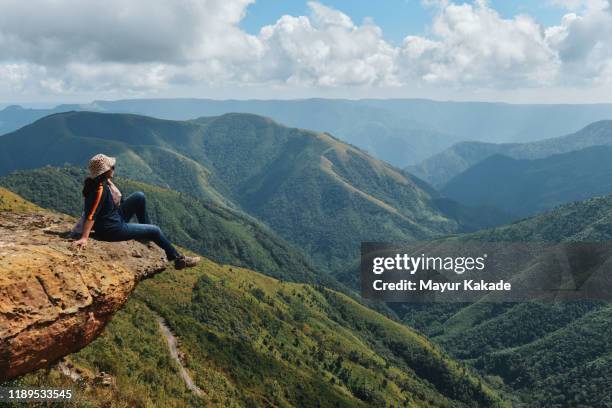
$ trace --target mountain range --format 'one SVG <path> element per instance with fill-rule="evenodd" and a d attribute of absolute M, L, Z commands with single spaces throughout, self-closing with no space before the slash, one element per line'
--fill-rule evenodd
<path fill-rule="evenodd" d="M 0 135 L 15 130 L 49 114 L 74 110 L 86 110 L 103 112 L 132 113 L 164 119 L 187 120 L 203 116 L 217 116 L 231 112 L 249 113 L 266 116 L 286 125 L 329 133 L 368 152 L 374 156 L 398 167 L 403 167 L 416 164 L 456 143 L 470 140 L 490 143 L 515 142 L 529 142 L 553 137 L 569 132 L 576 131 L 592 122 L 605 119 L 612 119 L 612 105 L 606 104 L 590 105 L 516 105 L 500 103 L 468 102 L 448 102 L 419 99 L 373 99 L 353 100 L 331 99 L 277 100 L 223 100 L 191 99 L 137 99 L 133 100 L 99 101 L 81 105 L 62 105 L 49 109 L 26 109 L 11 105 L 0 112 Z"/>
<path fill-rule="evenodd" d="M 271 280 L 248 270 L 207 261 L 203 268 L 193 272 L 169 272 L 141 285 L 135 297 L 110 325 L 106 333 L 90 347 L 71 357 L 70 361 L 86 372 L 106 371 L 116 374 L 121 385 L 110 393 L 95 387 L 84 398 L 94 399 L 106 392 L 105 398 L 125 399 L 145 403 L 149 399 L 189 405 L 196 399 L 178 382 L 154 327 L 156 316 L 160 314 L 187 345 L 187 365 L 194 374 L 219 369 L 226 373 L 225 386 L 209 382 L 219 374 L 195 378 L 201 388 L 214 390 L 214 401 L 221 403 L 238 397 L 259 406 L 262 397 L 276 389 L 295 390 L 294 373 L 279 385 L 245 383 L 240 389 L 251 390 L 246 394 L 233 391 L 236 378 L 244 382 L 255 369 L 250 366 L 241 373 L 244 362 L 223 357 L 214 344 L 221 339 L 231 342 L 221 348 L 234 347 L 226 327 L 242 327 L 246 319 L 251 325 L 271 319 L 257 319 L 264 311 L 258 309 L 245 315 L 253 303 L 244 303 L 244 296 L 254 296 L 262 306 L 295 307 L 293 313 L 300 313 L 303 303 L 286 305 L 283 288 L 298 288 L 286 280 L 309 279 L 307 275 L 293 276 L 260 268 L 266 274 L 281 277 L 283 281 Z M 583 302 L 545 303 L 499 303 L 400 305 L 393 309 L 404 323 L 421 331 L 454 357 L 486 377 L 480 388 L 489 383 L 510 398 L 518 397 L 517 404 L 528 401 L 531 406 L 607 406 L 607 380 L 610 376 L 610 341 L 612 310 L 607 303 Z M 612 195 L 570 204 L 517 223 L 451 238 L 489 242 L 607 241 L 612 238 Z M 393 386 L 388 378 L 385 383 L 371 364 L 357 361 L 348 372 L 330 368 L 329 378 L 337 376 L 333 383 L 346 388 L 354 396 L 338 404 L 348 406 L 396 401 L 394 394 L 372 385 L 379 383 Z M 15 173 L 0 180 L 0 184 L 16 189 L 36 179 L 54 183 L 77 169 L 44 169 Z M 333 313 L 328 294 L 333 293 L 318 284 L 314 286 L 299 286 L 327 299 L 324 304 L 318 296 L 311 299 L 299 289 L 294 296 L 318 313 L 307 322 L 309 327 L 321 327 L 322 313 Z M 370 323 L 351 320 L 370 313 L 379 323 L 384 317 L 360 307 L 348 321 L 348 309 L 340 309 L 341 322 L 354 322 L 353 330 L 373 330 L 367 337 L 378 351 L 381 339 L 393 338 L 392 334 L 375 329 Z M 51 372 L 39 373 L 22 378 L 17 385 L 66 385 L 66 379 Z M 274 356 L 282 355 L 291 339 L 284 341 L 284 336 L 261 340 Z M 300 403 L 297 394 L 322 393 L 321 384 L 300 379 L 310 385 L 296 394 L 288 390 L 284 397 L 292 403 Z M 167 200 L 178 200 L 181 196 L 156 197 L 156 191 L 139 182 L 132 186 L 144 190 L 153 202 L 161 200 L 162 205 L 171 205 Z M 229 263 L 251 264 L 248 252 L 238 251 Z M 433 406 L 446 406 L 447 402 L 425 391 Z M 210 251 L 210 256 L 224 257 L 227 249 L 220 245 Z M 194 310 L 208 311 L 200 323 L 191 316 Z M 13 195 L 5 199 L 25 212 L 30 210 L 27 203 L 16 206 Z M 156 351 L 143 359 L 138 351 L 147 348 Z M 130 180 L 117 180 L 123 190 L 129 191 Z M 354 371 L 362 363 L 370 367 L 368 373 Z M 155 372 L 147 371 L 153 358 L 158 360 Z M 252 334 L 239 337 L 241 342 L 253 342 Z M 266 326 L 256 326 L 252 333 L 266 332 Z M 61 202 L 61 195 L 49 194 L 52 201 Z M 245 348 L 231 352 L 233 356 L 244 355 Z M 441 374 L 436 372 L 428 381 L 435 383 Z M 217 303 L 198 308 L 197 304 L 204 301 Z M 39 188 L 20 188 L 30 195 Z M 138 362 L 123 358 L 118 355 L 138 357 Z M 210 367 L 211 361 L 222 362 L 219 368 Z M 457 373 L 470 371 L 459 364 Z M 135 390 L 127 395 L 120 393 L 120 389 Z M 336 326 L 327 333 L 344 332 Z M 416 385 L 420 395 L 428 388 Z M 325 400 L 337 400 L 325 391 Z M 173 390 L 170 397 L 158 390 Z M 222 243 L 227 232 L 218 232 Z M 325 356 L 321 368 L 328 367 Z M 219 287 L 225 288 L 216 298 Z M 218 330 L 227 333 L 219 338 Z M 202 287 L 201 296 L 194 295 Z"/>
<path fill-rule="evenodd" d="M 427 181 L 438 188 L 442 188 L 451 180 L 474 165 L 494 155 L 503 155 L 515 159 L 526 159 L 531 160 L 545 158 L 552 155 L 567 153 L 595 146 L 604 146 L 612 144 L 612 120 L 603 120 L 592 123 L 576 132 L 563 136 L 527 143 L 505 143 L 461 142 L 425 160 L 417 165 L 407 167 L 406 170 Z"/>
<path fill-rule="evenodd" d="M 84 167 L 90 157 L 101 151 L 117 157 L 117 174 L 177 191 L 247 213 L 264 222 L 283 238 L 306 251 L 318 267 L 330 271 L 340 268 L 358 255 L 359 241 L 370 240 L 408 241 L 498 224 L 495 214 L 481 219 L 468 209 L 450 203 L 425 183 L 328 134 L 281 126 L 268 118 L 247 114 L 231 114 L 188 121 L 170 121 L 128 114 L 107 114 L 87 112 L 68 112 L 49 116 L 1 137 L 0 176 L 15 170 L 39 168 L 46 165 L 61 166 L 67 163 Z"/>
<path fill-rule="evenodd" d="M 467 206 L 488 206 L 500 209 L 519 218 L 541 212 L 569 202 L 583 200 L 595 196 L 612 194 L 612 146 L 594 146 L 589 148 L 562 154 L 557 154 L 541 159 L 530 160 L 516 159 L 501 155 L 491 156 L 476 164 L 449 181 L 440 192 L 446 196 Z"/>
<path fill-rule="evenodd" d="M 191 271 L 171 271 L 141 284 L 134 297 L 95 343 L 70 359 L 83 371 L 112 371 L 121 386 L 109 392 L 94 386 L 85 397 L 90 404 L 106 392 L 114 399 L 144 405 L 159 401 L 174 405 L 199 403 L 177 378 L 177 369 L 165 353 L 155 322 L 160 315 L 182 341 L 187 366 L 200 388 L 213 390 L 209 402 L 214 405 L 303 405 L 304 401 L 332 402 L 339 406 L 464 406 L 501 405 L 500 394 L 519 406 L 608 406 L 610 402 L 612 310 L 608 304 L 596 302 L 402 305 L 378 309 L 409 327 L 404 327 L 350 299 L 354 294 L 334 277 L 351 286 L 356 275 L 347 272 L 357 259 L 359 241 L 407 242 L 426 238 L 507 242 L 604 241 L 612 239 L 612 196 L 599 197 L 569 204 L 508 225 L 467 234 L 458 234 L 478 227 L 473 220 L 487 216 L 482 207 L 475 211 L 439 194 L 426 183 L 328 134 L 282 126 L 267 118 L 246 114 L 231 114 L 185 121 L 160 120 L 136 115 L 70 112 L 54 114 L 0 138 L 0 183 L 41 205 L 78 216 L 82 199 L 78 196 L 83 170 L 40 166 L 85 165 L 90 156 L 101 151 L 118 156 L 117 173 L 135 180 L 117 179 L 123 192 L 143 190 L 151 201 L 153 216 L 181 244 L 208 256 L 201 268 Z M 577 190 L 599 195 L 598 186 L 607 186 L 609 147 L 590 147 L 607 139 L 608 122 L 598 122 L 564 141 L 575 148 L 564 152 L 562 143 L 540 144 L 546 156 L 518 159 L 502 155 L 486 156 L 472 164 L 486 166 L 477 172 L 493 179 L 479 197 L 495 196 L 494 206 L 505 200 L 499 192 L 506 184 L 526 215 L 560 203 Z M 67 380 L 53 371 L 25 376 L 18 385 L 64 384 Z M 520 187 L 532 179 L 535 184 L 525 192 Z M 480 187 L 466 180 L 465 191 Z M 276 372 L 275 381 L 268 380 L 264 372 Z M 603 175 L 591 184 L 588 176 Z M 583 142 L 575 142 L 576 136 L 585 135 Z M 345 272 L 330 277 L 326 272 Z"/>

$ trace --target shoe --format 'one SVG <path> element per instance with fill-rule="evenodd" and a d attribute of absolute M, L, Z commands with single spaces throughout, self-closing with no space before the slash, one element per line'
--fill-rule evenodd
<path fill-rule="evenodd" d="M 174 260 L 174 267 L 178 270 L 183 269 L 188 267 L 192 267 L 196 266 L 199 262 L 201 258 L 199 257 L 191 257 L 183 255 L 180 255 L 179 257 Z"/>

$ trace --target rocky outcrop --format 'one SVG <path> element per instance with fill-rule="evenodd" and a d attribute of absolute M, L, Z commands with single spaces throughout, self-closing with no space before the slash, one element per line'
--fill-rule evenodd
<path fill-rule="evenodd" d="M 74 219 L 66 216 L 44 212 L 5 212 L 0 212 L 0 382 L 10 379 L 48 365 L 68 354 L 77 351 L 95 339 L 112 317 L 123 305 L 139 280 L 163 270 L 166 264 L 164 253 L 156 246 L 132 241 L 117 243 L 101 242 L 91 238 L 87 247 L 78 251 L 71 247 L 71 242 L 62 235 L 71 228 Z"/>

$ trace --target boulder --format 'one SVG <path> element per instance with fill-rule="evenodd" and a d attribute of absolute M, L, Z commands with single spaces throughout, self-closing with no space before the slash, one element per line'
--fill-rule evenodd
<path fill-rule="evenodd" d="M 90 239 L 87 247 L 80 250 L 74 249 L 65 234 L 74 223 L 74 218 L 45 211 L 29 212 L 0 211 L 0 383 L 51 364 L 63 357 L 82 348 L 98 337 L 108 322 L 127 300 L 138 281 L 164 270 L 167 264 L 164 253 L 154 245 L 132 241 L 113 243 Z"/>

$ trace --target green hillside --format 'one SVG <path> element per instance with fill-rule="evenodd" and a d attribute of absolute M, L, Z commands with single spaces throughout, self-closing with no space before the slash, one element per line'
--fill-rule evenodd
<path fill-rule="evenodd" d="M 607 195 L 586 200 L 567 204 L 541 214 L 507 225 L 466 235 L 467 239 L 490 241 L 528 242 L 532 241 L 547 242 L 582 241 L 607 241 L 612 239 L 612 195 Z"/>
<path fill-rule="evenodd" d="M 1 187 L 0 188 L 0 211 L 25 212 L 31 212 L 39 210 L 41 208 L 30 202 L 25 200 L 21 197 L 13 192 Z"/>
<path fill-rule="evenodd" d="M 358 254 L 359 242 L 369 240 L 402 241 L 425 238 L 458 230 L 462 227 L 432 203 L 435 193 L 423 183 L 327 134 L 285 127 L 263 117 L 244 114 L 231 114 L 189 122 L 169 121 L 124 114 L 103 114 L 87 112 L 71 112 L 49 116 L 1 138 L 0 175 L 16 170 L 68 163 L 84 166 L 93 154 L 101 151 L 118 157 L 117 173 L 136 180 L 158 185 L 241 209 L 265 222 L 283 238 L 305 250 L 319 267 L 329 270 L 341 268 Z"/>
<path fill-rule="evenodd" d="M 526 143 L 503 143 L 499 144 L 480 142 L 461 142 L 423 161 L 417 165 L 409 166 L 406 170 L 426 180 L 437 187 L 443 187 L 452 179 L 476 164 L 492 156 L 499 154 L 516 159 L 526 159 L 533 160 L 584 149 L 595 146 L 608 146 L 612 144 L 612 120 L 602 120 L 591 124 L 574 133 L 564 136 Z"/>
<path fill-rule="evenodd" d="M 455 357 L 468 362 L 493 381 L 518 393 L 529 406 L 544 407 L 586 406 L 593 407 L 605 407 L 610 405 L 609 380 L 612 376 L 610 362 L 612 346 L 612 309 L 609 303 L 582 301 L 542 303 L 535 302 L 496 304 L 480 302 L 474 304 L 424 305 L 404 305 L 395 307 L 395 311 L 403 317 L 404 322 L 423 331 Z M 605 196 L 562 206 L 552 211 L 505 226 L 462 236 L 461 239 L 500 242 L 554 242 L 567 241 L 604 242 L 612 239 L 612 196 Z"/>
<path fill-rule="evenodd" d="M 517 217 L 522 217 L 544 211 L 568 202 L 587 199 L 594 196 L 612 194 L 612 146 L 596 146 L 568 153 L 550 156 L 546 158 L 533 160 L 517 160 L 501 155 L 492 156 L 476 164 L 447 183 L 441 192 L 447 197 L 469 206 L 488 206 L 498 208 Z"/>
<path fill-rule="evenodd" d="M 195 196 L 226 203 L 221 195 L 210 186 L 210 171 L 204 166 L 178 150 L 173 150 L 173 145 L 186 146 L 193 135 L 201 130 L 199 126 L 185 122 L 174 122 L 128 115 L 103 115 L 84 112 L 71 112 L 51 115 L 2 137 L 0 155 L 0 176 L 14 170 L 38 168 L 46 165 L 59 166 L 66 164 L 75 164 L 82 168 L 93 155 L 101 152 L 118 157 L 118 171 L 132 179 L 187 192 Z"/>
<path fill-rule="evenodd" d="M 219 262 L 248 267 L 282 279 L 307 283 L 320 283 L 333 288 L 340 288 L 337 282 L 329 276 L 314 269 L 301 252 L 292 247 L 259 222 L 239 212 L 217 204 L 197 199 L 188 195 L 118 177 L 115 182 L 125 196 L 135 191 L 143 191 L 147 198 L 148 211 L 153 222 L 160 226 L 171 239 L 180 245 L 207 256 Z M 78 217 L 82 213 L 83 199 L 81 194 L 82 182 L 86 174 L 84 170 L 73 168 L 60 168 L 46 167 L 41 169 L 15 172 L 8 176 L 0 177 L 0 185 L 12 190 L 28 200 L 41 206 Z"/>
<path fill-rule="evenodd" d="M 362 306 L 345 296 L 324 287 L 282 282 L 246 269 L 231 267 L 205 260 L 198 268 L 180 271 L 169 270 L 141 283 L 125 308 L 114 319 L 100 338 L 68 359 L 84 373 L 106 372 L 116 380 L 116 387 L 91 386 L 79 389 L 77 406 L 134 407 L 158 406 L 281 407 L 382 407 L 417 406 L 421 407 L 504 406 L 497 395 L 466 367 L 451 360 L 438 348 L 416 333 Z M 155 314 L 163 316 L 179 339 L 186 367 L 205 396 L 197 397 L 185 388 L 159 334 Z M 11 383 L 20 386 L 56 386 L 72 384 L 55 370 L 42 370 Z"/>
<path fill-rule="evenodd" d="M 457 224 L 446 217 L 431 204 L 432 195 L 415 181 L 388 165 L 329 135 L 281 127 L 264 118 L 247 115 L 226 115 L 220 118 L 205 120 L 208 137 L 203 139 L 203 149 L 212 160 L 215 172 L 222 181 L 231 198 L 249 213 L 266 222 L 283 237 L 303 248 L 312 255 L 317 263 L 332 270 L 344 266 L 345 261 L 357 255 L 359 242 L 363 240 L 389 240 L 402 241 L 426 237 L 458 229 Z"/>

